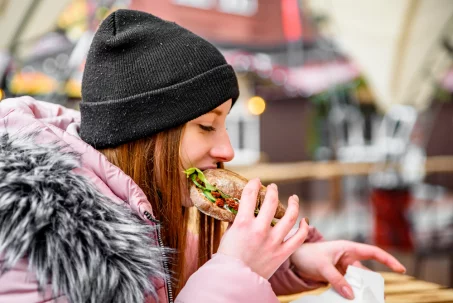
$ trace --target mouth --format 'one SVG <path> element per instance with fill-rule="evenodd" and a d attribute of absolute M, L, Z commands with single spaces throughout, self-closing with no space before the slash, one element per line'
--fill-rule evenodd
<path fill-rule="evenodd" d="M 203 171 L 207 169 L 217 169 L 217 166 L 208 166 L 206 167 L 197 167 L 202 171 Z"/>
<path fill-rule="evenodd" d="M 199 170 L 204 171 L 208 169 L 215 169 L 219 168 L 215 165 L 210 165 L 212 166 L 206 166 L 202 167 L 204 166 L 197 167 Z M 186 187 L 189 192 L 190 190 L 191 182 L 187 181 L 186 183 Z M 185 177 L 184 179 L 186 179 Z"/>

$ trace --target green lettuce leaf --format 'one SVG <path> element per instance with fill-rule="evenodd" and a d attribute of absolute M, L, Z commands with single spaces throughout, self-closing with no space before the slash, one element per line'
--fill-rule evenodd
<path fill-rule="evenodd" d="M 186 173 L 187 178 L 191 178 L 197 186 L 203 189 L 206 189 L 211 191 L 215 191 L 217 189 L 209 183 L 201 170 L 195 167 L 192 167 L 184 171 L 185 175 Z M 206 186 L 202 187 L 198 182 L 195 181 L 198 176 L 199 181 L 200 179 L 204 184 Z"/>
<path fill-rule="evenodd" d="M 211 193 L 209 190 L 204 190 L 203 193 L 206 197 L 206 198 L 212 202 L 215 202 L 216 200 L 216 199 Z"/>

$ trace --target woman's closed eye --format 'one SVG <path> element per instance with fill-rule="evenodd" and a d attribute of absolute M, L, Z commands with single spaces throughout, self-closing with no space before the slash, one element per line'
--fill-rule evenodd
<path fill-rule="evenodd" d="M 209 132 L 214 131 L 217 129 L 212 126 L 208 125 L 199 124 L 199 126 L 202 130 L 207 131 Z"/>

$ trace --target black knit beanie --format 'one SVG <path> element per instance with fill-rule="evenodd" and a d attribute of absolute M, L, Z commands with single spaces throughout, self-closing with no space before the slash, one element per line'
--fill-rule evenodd
<path fill-rule="evenodd" d="M 82 82 L 81 123 L 80 135 L 83 140 L 96 148 L 113 147 L 155 134 L 159 132 L 185 123 L 212 110 L 231 98 L 235 102 L 239 95 L 237 79 L 233 69 L 226 61 L 222 54 L 210 43 L 184 28 L 144 12 L 129 10 L 119 10 L 114 12 L 103 21 L 94 37 L 88 54 Z"/>

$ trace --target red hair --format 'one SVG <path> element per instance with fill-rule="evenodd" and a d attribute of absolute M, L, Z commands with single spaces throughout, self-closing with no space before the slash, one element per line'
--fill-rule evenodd
<path fill-rule="evenodd" d="M 109 161 L 131 177 L 144 192 L 152 206 L 155 215 L 162 225 L 162 239 L 166 247 L 175 249 L 176 253 L 170 265 L 170 270 L 173 274 L 172 284 L 176 296 L 188 280 L 188 273 L 184 272 L 187 267 L 186 260 L 184 256 L 187 246 L 186 242 L 190 215 L 189 209 L 182 206 L 184 177 L 179 152 L 184 125 L 158 133 L 150 138 L 144 138 L 115 147 L 99 150 L 106 156 Z M 222 233 L 222 223 L 197 211 L 198 217 L 194 221 L 199 235 L 198 254 L 198 268 L 211 258 L 213 253 L 217 251 Z M 224 167 L 220 162 L 219 167 Z"/>

